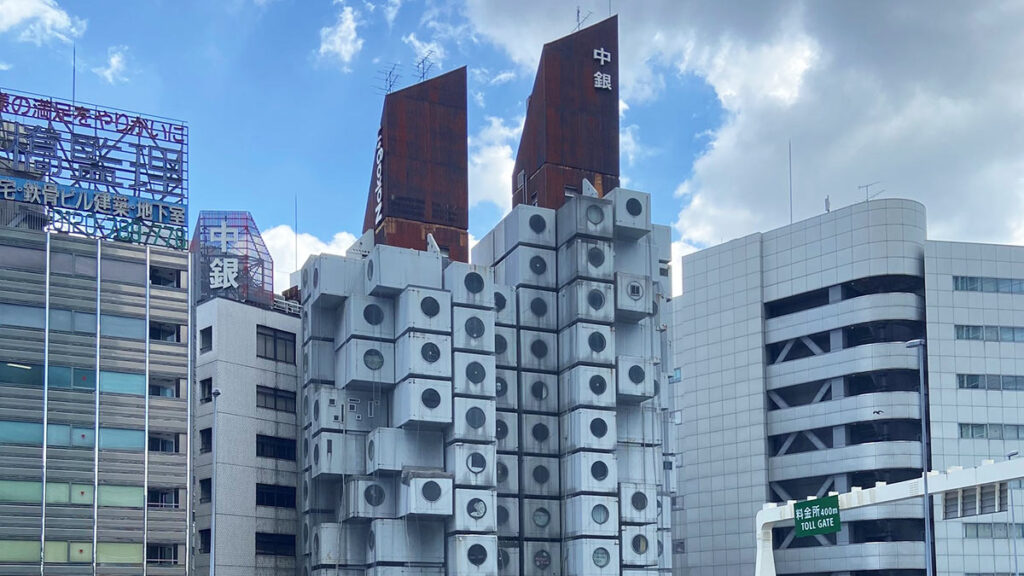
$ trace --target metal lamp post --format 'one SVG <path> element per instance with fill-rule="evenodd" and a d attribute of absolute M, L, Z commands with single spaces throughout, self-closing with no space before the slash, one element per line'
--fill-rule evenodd
<path fill-rule="evenodd" d="M 210 507 L 211 513 L 210 536 L 210 541 L 209 576 L 215 576 L 216 529 L 216 503 L 217 483 L 216 479 L 217 461 L 216 447 L 217 437 L 217 401 L 222 392 L 219 388 L 213 388 L 211 392 L 213 407 L 213 420 L 211 434 L 211 461 L 212 465 L 211 480 L 211 503 Z"/>
<path fill-rule="evenodd" d="M 1013 499 L 1013 489 L 1008 485 L 1008 504 L 1010 512 L 1011 526 L 1010 538 L 1012 538 L 1012 546 L 1014 574 L 1016 576 L 1020 575 L 1018 564 L 1017 545 L 1017 532 Z M 1007 461 L 1020 454 L 1017 449 L 1006 454 Z"/>
<path fill-rule="evenodd" d="M 919 386 L 919 407 L 920 413 L 922 450 L 921 463 L 923 482 L 923 506 L 925 529 L 925 542 L 926 576 L 934 576 L 934 570 L 932 554 L 932 539 L 931 516 L 932 512 L 931 499 L 928 487 L 928 469 L 929 441 L 927 432 L 926 415 L 925 359 L 926 343 L 924 339 L 917 339 L 906 342 L 906 348 L 917 348 L 918 354 Z"/>

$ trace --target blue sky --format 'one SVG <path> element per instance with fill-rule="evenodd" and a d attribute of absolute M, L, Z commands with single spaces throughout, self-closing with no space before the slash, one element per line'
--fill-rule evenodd
<path fill-rule="evenodd" d="M 610 0 L 492 2 L 487 0 L 277 0 L 171 1 L 0 0 L 0 87 L 70 97 L 72 41 L 77 48 L 77 95 L 80 100 L 186 120 L 191 128 L 190 183 L 192 217 L 205 208 L 251 210 L 268 241 L 279 271 L 293 267 L 293 197 L 299 197 L 299 253 L 343 249 L 360 230 L 381 106 L 380 73 L 398 63 L 398 89 L 417 80 L 416 60 L 432 48 L 432 75 L 464 65 L 469 66 L 470 233 L 481 237 L 508 207 L 510 173 L 525 107 L 542 44 L 574 31 L 578 7 L 586 25 L 616 12 L 620 18 L 622 172 L 628 186 L 651 193 L 657 222 L 673 225 L 676 254 L 788 223 L 787 143 L 793 141 L 794 214 L 797 220 L 821 212 L 826 194 L 835 208 L 863 199 L 856 186 L 881 179 L 886 195 L 915 198 L 928 204 L 932 237 L 1011 243 L 1024 242 L 1024 118 L 1017 95 L 1024 92 L 1024 66 L 1006 55 L 1024 52 L 1024 15 L 1018 4 L 996 2 L 975 11 L 936 8 L 928 2 L 881 3 L 620 1 Z"/>

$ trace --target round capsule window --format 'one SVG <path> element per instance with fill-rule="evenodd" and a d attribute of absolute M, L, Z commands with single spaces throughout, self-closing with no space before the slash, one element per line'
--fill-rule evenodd
<path fill-rule="evenodd" d="M 547 467 L 543 465 L 538 465 L 534 467 L 532 473 L 532 477 L 537 483 L 542 485 L 547 483 L 550 478 L 550 473 Z"/>
<path fill-rule="evenodd" d="M 606 567 L 610 561 L 610 555 L 607 549 L 603 547 L 597 547 L 592 554 L 592 560 L 595 565 L 600 568 Z"/>
<path fill-rule="evenodd" d="M 421 394 L 421 403 L 429 409 L 437 408 L 441 402 L 441 397 L 439 392 L 432 388 L 426 388 Z"/>
<path fill-rule="evenodd" d="M 304 454 L 307 458 L 309 454 L 309 440 L 308 438 L 304 438 L 303 444 L 304 450 Z"/>
<path fill-rule="evenodd" d="M 504 397 L 507 393 L 508 385 L 504 378 L 498 376 L 495 381 L 496 383 L 496 397 Z"/>
<path fill-rule="evenodd" d="M 431 480 L 423 484 L 421 491 L 423 498 L 430 502 L 435 502 L 440 499 L 442 492 L 440 485 L 435 481 Z"/>
<path fill-rule="evenodd" d="M 370 440 L 367 445 L 367 457 L 372 461 L 375 457 L 375 440 Z"/>
<path fill-rule="evenodd" d="M 317 401 L 314 401 L 313 410 L 313 415 L 314 421 L 319 421 L 320 413 L 320 405 L 319 400 L 315 400 Z"/>
<path fill-rule="evenodd" d="M 595 246 L 588 249 L 587 256 L 587 260 L 591 267 L 597 268 L 603 265 L 605 261 L 605 255 L 603 250 Z"/>
<path fill-rule="evenodd" d="M 421 355 L 424 360 L 429 363 L 435 363 L 440 357 L 440 350 L 438 346 L 431 342 L 427 342 L 421 348 Z"/>
<path fill-rule="evenodd" d="M 533 214 L 529 219 L 529 226 L 531 230 L 538 234 L 543 233 L 546 229 L 546 221 L 542 216 L 538 214 Z"/>
<path fill-rule="evenodd" d="M 487 511 L 487 505 L 481 498 L 473 498 L 467 503 L 466 510 L 468 515 L 473 519 L 478 520 L 484 517 Z"/>
<path fill-rule="evenodd" d="M 632 365 L 628 370 L 628 376 L 631 381 L 635 384 L 641 384 L 644 380 L 646 376 L 644 369 L 638 365 Z"/>
<path fill-rule="evenodd" d="M 466 366 L 465 374 L 466 372 L 466 377 L 472 384 L 480 384 L 486 378 L 486 370 L 480 362 L 472 361 Z"/>
<path fill-rule="evenodd" d="M 664 549 L 663 551 L 664 546 L 660 540 L 658 540 L 657 543 L 657 555 L 659 558 L 663 555 Z"/>
<path fill-rule="evenodd" d="M 547 344 L 542 340 L 538 339 L 531 342 L 531 351 L 535 357 L 540 358 L 545 358 L 548 353 L 548 348 Z"/>
<path fill-rule="evenodd" d="M 602 525 L 608 521 L 609 517 L 609 510 L 605 505 L 601 504 L 597 504 L 592 508 L 591 515 L 595 523 Z"/>
<path fill-rule="evenodd" d="M 632 538 L 631 545 L 634 552 L 639 555 L 647 554 L 649 544 L 647 538 L 642 535 L 636 535 Z"/>
<path fill-rule="evenodd" d="M 376 371 L 381 369 L 384 364 L 384 356 L 378 349 L 371 349 L 364 352 L 363 358 L 365 366 L 371 370 Z"/>
<path fill-rule="evenodd" d="M 597 225 L 603 222 L 605 217 L 604 212 L 601 208 L 602 207 L 592 204 L 586 208 L 586 217 L 589 222 L 594 225 Z"/>
<path fill-rule="evenodd" d="M 508 469 L 506 465 L 502 462 L 498 462 L 496 466 L 496 474 L 498 483 L 503 483 L 507 479 L 508 475 Z"/>
<path fill-rule="evenodd" d="M 599 375 L 593 375 L 589 380 L 589 387 L 592 393 L 599 395 L 604 393 L 607 389 L 607 381 L 603 376 Z"/>
<path fill-rule="evenodd" d="M 318 464 L 319 462 L 319 445 L 317 444 L 318 445 L 314 445 L 313 454 L 313 458 L 314 464 Z"/>
<path fill-rule="evenodd" d="M 530 259 L 529 263 L 529 267 L 532 272 L 536 275 L 541 275 L 545 273 L 547 269 L 547 264 L 543 257 L 536 255 Z"/>
<path fill-rule="evenodd" d="M 496 354 L 500 355 L 505 353 L 507 349 L 507 341 L 503 335 L 497 334 L 495 336 L 495 350 Z"/>
<path fill-rule="evenodd" d="M 465 418 L 467 423 L 471 428 L 478 429 L 482 428 L 486 422 L 486 416 L 484 412 L 481 408 L 475 406 L 468 409 L 465 414 Z"/>
<path fill-rule="evenodd" d="M 464 325 L 467 333 L 470 337 L 475 339 L 482 337 L 485 332 L 485 326 L 482 320 L 479 317 L 473 316 L 466 320 Z"/>
<path fill-rule="evenodd" d="M 478 452 L 472 452 L 467 458 L 467 467 L 469 471 L 475 474 L 482 473 L 486 468 L 487 463 L 486 458 L 484 455 Z"/>
<path fill-rule="evenodd" d="M 631 497 L 631 503 L 634 508 L 639 511 L 645 510 L 648 505 L 648 500 L 646 495 L 642 492 L 635 492 Z"/>
<path fill-rule="evenodd" d="M 374 550 L 375 546 L 375 534 L 373 530 L 371 529 L 368 534 L 368 546 L 370 550 Z"/>
<path fill-rule="evenodd" d="M 367 276 L 368 280 L 373 281 L 375 269 L 374 261 L 370 260 L 367 265 Z"/>
<path fill-rule="evenodd" d="M 644 288 L 642 284 L 636 281 L 630 281 L 627 285 L 627 289 L 626 291 L 628 295 L 632 300 L 637 301 L 643 297 L 644 293 Z"/>
<path fill-rule="evenodd" d="M 545 442 L 549 438 L 550 434 L 549 428 L 543 423 L 537 423 L 532 427 L 531 434 L 537 442 Z"/>
<path fill-rule="evenodd" d="M 538 317 L 542 317 L 546 315 L 548 311 L 548 306 L 545 300 L 539 297 L 536 297 L 531 300 L 530 307 L 531 311 L 534 315 Z"/>
<path fill-rule="evenodd" d="M 497 555 L 497 563 L 499 569 L 503 569 L 508 567 L 510 563 L 510 558 L 509 554 L 507 550 L 503 548 L 499 548 Z"/>
<path fill-rule="evenodd" d="M 535 553 L 533 561 L 535 566 L 540 569 L 546 569 L 550 567 L 551 563 L 551 556 L 549 552 L 545 550 L 540 550 Z"/>
<path fill-rule="evenodd" d="M 597 438 L 603 438 L 607 434 L 608 430 L 608 426 L 606 422 L 603 418 L 594 418 L 590 423 L 589 427 L 592 434 Z"/>
<path fill-rule="evenodd" d="M 313 541 L 314 556 L 319 558 L 320 543 L 318 534 L 314 534 Z"/>
<path fill-rule="evenodd" d="M 602 461 L 597 461 L 592 464 L 590 471 L 591 471 L 591 476 L 596 480 L 601 481 L 605 480 L 608 476 L 609 471 L 607 465 Z"/>
<path fill-rule="evenodd" d="M 633 198 L 629 198 L 626 202 L 625 206 L 627 213 L 634 217 L 638 216 L 643 212 L 643 206 L 639 199 Z"/>
<path fill-rule="evenodd" d="M 496 291 L 494 294 L 495 307 L 496 311 L 500 312 L 503 311 L 507 304 L 507 300 L 504 294 Z"/>
<path fill-rule="evenodd" d="M 588 338 L 588 344 L 591 350 L 596 353 L 599 353 L 605 350 L 607 343 L 605 336 L 599 332 L 592 332 Z"/>
<path fill-rule="evenodd" d="M 509 511 L 505 506 L 499 505 L 497 507 L 496 513 L 497 525 L 504 525 L 508 523 L 509 517 Z"/>
<path fill-rule="evenodd" d="M 487 556 L 487 550 L 482 544 L 472 544 L 467 551 L 467 558 L 469 562 L 475 566 L 480 566 L 486 562 Z"/>
<path fill-rule="evenodd" d="M 471 294 L 479 294 L 484 288 L 484 279 L 478 272 L 469 272 L 464 279 L 464 286 Z"/>
<path fill-rule="evenodd" d="M 437 299 L 431 296 L 426 296 L 420 302 L 421 312 L 430 319 L 438 315 L 440 311 L 440 305 Z"/>
<path fill-rule="evenodd" d="M 495 435 L 497 440 L 502 440 L 507 437 L 508 433 L 508 426 L 504 420 L 497 419 L 495 424 L 496 430 Z"/>
<path fill-rule="evenodd" d="M 606 299 L 604 293 L 597 289 L 592 289 L 588 292 L 587 299 L 588 305 L 594 310 L 600 310 L 604 307 Z"/>
<path fill-rule="evenodd" d="M 386 494 L 382 486 L 378 484 L 370 484 L 364 491 L 364 498 L 370 506 L 380 506 L 385 500 Z"/>
<path fill-rule="evenodd" d="M 379 305 L 371 303 L 364 307 L 363 314 L 364 319 L 369 325 L 374 326 L 380 325 L 384 319 L 384 313 Z"/>
<path fill-rule="evenodd" d="M 536 400 L 541 401 L 545 400 L 548 396 L 549 392 L 548 387 L 543 381 L 537 380 L 531 384 L 531 394 Z"/>
<path fill-rule="evenodd" d="M 551 516 L 550 512 L 545 508 L 539 507 L 532 513 L 532 520 L 535 525 L 542 528 L 547 526 L 550 524 Z"/>

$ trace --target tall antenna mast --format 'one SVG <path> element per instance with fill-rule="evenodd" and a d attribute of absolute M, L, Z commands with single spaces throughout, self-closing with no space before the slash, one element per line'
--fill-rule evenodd
<path fill-rule="evenodd" d="M 870 189 L 871 187 L 881 183 L 881 181 L 876 181 L 868 184 L 858 186 L 858 189 L 864 191 L 865 198 L 865 202 L 866 202 L 884 192 L 885 192 L 885 189 L 879 190 L 873 193 L 870 193 Z"/>
<path fill-rule="evenodd" d="M 399 63 L 393 63 L 389 69 L 379 69 L 377 75 L 377 81 L 381 83 L 376 87 L 376 91 L 380 94 L 385 95 L 391 93 L 400 76 L 398 71 L 399 67 Z"/>
<path fill-rule="evenodd" d="M 793 222 L 793 198 L 792 175 L 792 151 L 791 140 L 789 140 L 789 193 L 790 215 L 790 224 L 794 223 Z"/>
<path fill-rule="evenodd" d="M 415 64 L 418 72 L 418 77 L 420 82 L 424 81 L 433 65 L 432 61 L 430 59 L 434 52 L 432 49 L 427 51 L 421 59 Z"/>
<path fill-rule="evenodd" d="M 579 5 L 577 5 L 576 22 L 577 23 L 576 27 L 576 31 L 580 30 L 583 24 L 593 13 L 591 10 L 587 12 L 589 13 L 581 18 L 581 11 Z"/>
<path fill-rule="evenodd" d="M 77 55 L 77 51 L 76 44 L 77 43 L 73 42 L 73 54 L 72 77 L 72 105 L 74 106 L 76 102 L 76 91 Z"/>

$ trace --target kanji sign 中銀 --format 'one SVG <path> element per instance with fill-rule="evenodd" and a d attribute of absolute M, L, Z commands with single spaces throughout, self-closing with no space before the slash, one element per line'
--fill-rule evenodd
<path fill-rule="evenodd" d="M 841 526 L 838 495 L 793 503 L 796 537 L 812 536 L 840 532 Z"/>

